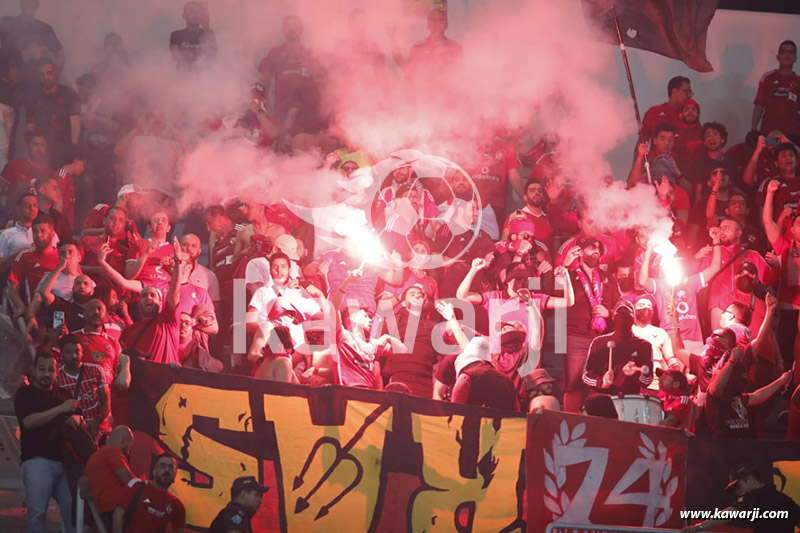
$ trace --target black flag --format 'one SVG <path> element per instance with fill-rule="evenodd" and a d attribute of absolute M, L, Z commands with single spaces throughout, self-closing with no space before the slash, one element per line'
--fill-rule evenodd
<path fill-rule="evenodd" d="M 618 45 L 618 40 L 611 8 L 615 7 L 624 46 L 651 51 L 665 56 L 683 61 L 688 67 L 701 72 L 709 72 L 714 69 L 706 57 L 706 46 L 707 30 L 717 8 L 718 0 L 583 0 L 584 13 L 588 22 L 598 28 L 604 41 Z"/>

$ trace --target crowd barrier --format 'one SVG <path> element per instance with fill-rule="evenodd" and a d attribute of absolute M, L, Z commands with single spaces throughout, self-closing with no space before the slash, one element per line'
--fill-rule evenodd
<path fill-rule="evenodd" d="M 689 438 L 680 430 L 555 412 L 532 416 L 423 399 L 401 394 L 332 386 L 316 388 L 208 373 L 137 360 L 132 362 L 131 423 L 137 437 L 130 461 L 136 474 L 146 475 L 157 454 L 167 449 L 179 459 L 179 472 L 172 490 L 185 503 L 189 530 L 204 530 L 229 499 L 231 482 L 237 477 L 251 474 L 270 488 L 253 523 L 254 531 L 486 532 L 545 531 L 549 524 L 611 524 L 649 529 L 681 529 L 681 509 L 705 509 L 721 498 L 730 468 L 746 460 L 774 476 L 792 497 L 800 501 L 800 450 L 790 442 L 723 443 Z"/>

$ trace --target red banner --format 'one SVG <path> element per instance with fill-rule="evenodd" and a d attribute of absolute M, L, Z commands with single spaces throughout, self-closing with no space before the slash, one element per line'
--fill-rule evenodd
<path fill-rule="evenodd" d="M 548 523 L 557 522 L 571 524 L 609 524 L 644 527 L 682 528 L 679 512 L 684 508 L 687 437 L 679 430 L 562 413 L 546 412 L 529 418 L 527 448 L 527 482 L 528 523 L 531 531 L 544 531 Z"/>

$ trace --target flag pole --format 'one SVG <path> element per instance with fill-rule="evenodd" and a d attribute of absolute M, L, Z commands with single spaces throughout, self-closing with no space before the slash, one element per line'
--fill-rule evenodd
<path fill-rule="evenodd" d="M 622 38 L 615 6 L 611 6 L 611 10 L 618 39 L 620 49 L 625 69 L 634 111 L 638 129 L 638 138 L 639 144 L 644 144 L 643 129 L 638 104 L 632 79 L 626 51 Z M 644 154 L 644 162 L 648 183 L 652 185 L 648 155 Z"/>

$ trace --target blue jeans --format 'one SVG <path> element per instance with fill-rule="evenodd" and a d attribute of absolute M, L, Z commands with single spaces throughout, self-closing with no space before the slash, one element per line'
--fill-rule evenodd
<path fill-rule="evenodd" d="M 54 498 L 59 508 L 62 520 L 66 533 L 76 533 L 72 515 L 73 501 L 68 485 L 66 473 L 63 463 L 40 457 L 36 457 L 22 462 L 22 476 L 27 509 L 26 518 L 26 533 L 45 533 L 46 516 L 50 498 Z"/>

